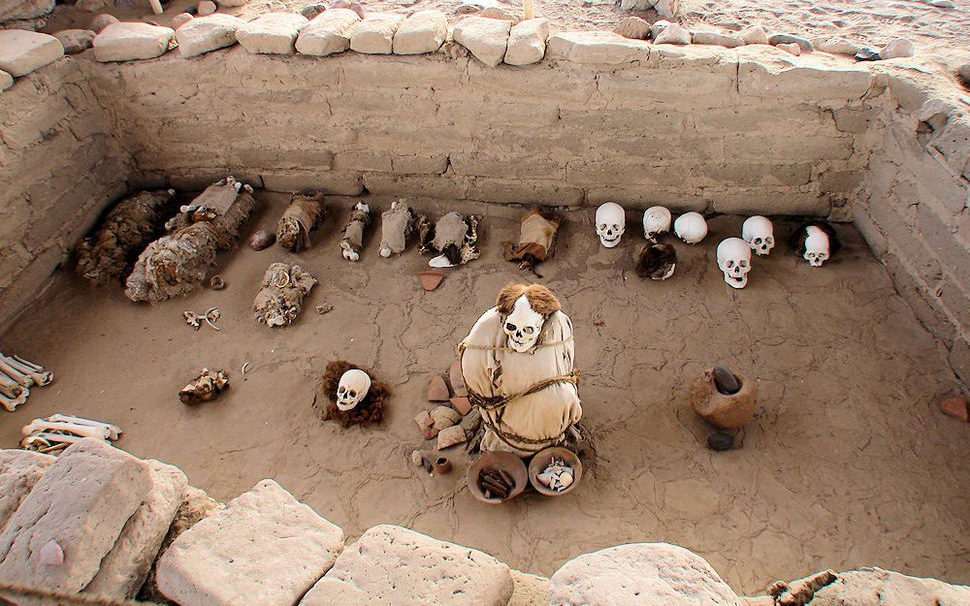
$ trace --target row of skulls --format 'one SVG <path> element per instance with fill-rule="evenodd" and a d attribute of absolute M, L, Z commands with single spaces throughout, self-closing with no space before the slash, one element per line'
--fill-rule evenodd
<path fill-rule="evenodd" d="M 767 256 L 775 246 L 773 225 L 769 219 L 761 215 L 750 217 L 743 222 L 741 238 L 732 237 L 722 240 L 717 247 L 716 258 L 726 283 L 734 288 L 744 288 L 747 284 L 747 275 L 751 269 L 752 251 L 759 256 Z M 598 207 L 595 218 L 597 236 L 604 247 L 612 248 L 618 245 L 625 231 L 626 223 L 624 209 L 616 203 L 608 202 Z M 806 226 L 803 239 L 803 257 L 813 267 L 820 267 L 830 256 L 829 248 L 830 244 L 827 234 L 820 227 Z M 698 212 L 688 212 L 679 216 L 673 223 L 673 229 L 678 238 L 688 244 L 697 244 L 705 238 L 708 232 L 706 219 Z M 672 219 L 670 210 L 662 206 L 652 206 L 644 212 L 642 221 L 644 234 L 647 240 L 656 242 L 660 235 L 670 231 Z"/>

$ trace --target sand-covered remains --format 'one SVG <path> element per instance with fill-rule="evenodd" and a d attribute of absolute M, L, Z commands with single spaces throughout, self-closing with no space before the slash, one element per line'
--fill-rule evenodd
<path fill-rule="evenodd" d="M 428 262 L 411 247 L 401 257 L 380 258 L 378 229 L 368 231 L 359 263 L 343 260 L 338 241 L 356 199 L 327 197 L 328 215 L 308 250 L 294 256 L 277 246 L 257 253 L 244 245 L 220 256 L 218 271 L 228 286 L 149 306 L 130 303 L 118 287 L 94 288 L 65 270 L 2 339 L 6 347 L 55 370 L 58 380 L 5 418 L 0 445 L 16 447 L 20 428 L 32 419 L 60 412 L 115 423 L 126 432 L 116 445 L 138 456 L 156 458 L 184 469 L 189 481 L 223 502 L 272 477 L 352 537 L 379 523 L 395 523 L 490 553 L 515 568 L 549 575 L 571 556 L 628 541 L 670 541 L 702 554 L 734 589 L 754 594 L 776 579 L 796 578 L 826 568 L 844 569 L 872 565 L 964 584 L 970 582 L 968 496 L 970 465 L 964 455 L 966 426 L 938 413 L 938 401 L 960 385 L 947 363 L 946 350 L 923 329 L 853 227 L 837 228 L 845 246 L 838 257 L 818 270 L 777 248 L 768 258 L 756 258 L 748 287 L 740 292 L 726 287 L 713 257 L 717 241 L 740 232 L 741 217 L 723 216 L 710 221 L 711 235 L 694 248 L 675 241 L 679 261 L 675 275 L 665 282 L 642 281 L 633 271 L 633 255 L 642 243 L 632 212 L 620 247 L 605 250 L 595 238 L 591 208 L 565 212 L 555 256 L 537 270 L 574 321 L 585 422 L 597 440 L 598 462 L 569 496 L 551 500 L 530 493 L 503 507 L 482 506 L 468 494 L 461 471 L 433 478 L 409 464 L 411 449 L 428 447 L 411 419 L 424 407 L 428 380 L 454 360 L 455 346 L 505 283 L 537 279 L 501 258 L 500 243 L 517 235 L 521 209 L 462 202 L 461 211 L 483 216 L 480 233 L 481 258 L 450 271 L 437 291 L 424 292 L 416 275 Z M 719 361 L 758 381 L 759 411 L 735 450 L 715 454 L 704 445 L 709 432 L 687 404 L 687 389 L 696 375 Z M 382 425 L 362 428 L 321 421 L 311 404 L 318 376 L 332 359 L 346 359 L 369 368 L 392 389 Z M 318 279 L 297 322 L 280 330 L 257 325 L 250 309 L 263 274 L 272 262 L 298 263 Z M 226 369 L 233 386 L 216 401 L 189 407 L 180 403 L 176 393 L 204 367 Z M 241 235 L 241 243 L 256 229 L 274 229 L 289 196 L 256 192 L 260 205 Z M 182 310 L 203 311 L 220 308 L 219 331 L 187 327 Z M 416 210 L 438 217 L 454 205 L 411 199 Z M 367 197 L 373 213 L 389 209 L 391 198 Z M 796 224 L 776 220 L 776 234 L 786 235 Z"/>

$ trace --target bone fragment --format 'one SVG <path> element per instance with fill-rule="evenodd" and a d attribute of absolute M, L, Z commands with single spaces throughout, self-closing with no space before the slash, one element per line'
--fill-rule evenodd
<path fill-rule="evenodd" d="M 14 399 L 19 397 L 29 390 L 12 379 L 2 372 L 0 372 L 0 394 L 2 394 L 8 398 Z"/>
<path fill-rule="evenodd" d="M 23 387 L 28 388 L 33 386 L 34 382 L 32 378 L 26 374 L 23 373 L 11 365 L 7 363 L 7 359 L 0 355 L 0 372 L 4 373 L 8 378 Z"/>
<path fill-rule="evenodd" d="M 0 403 L 7 411 L 13 412 L 20 405 L 25 403 L 29 395 L 29 390 L 23 389 L 22 393 L 16 397 L 8 397 L 0 393 Z"/>
<path fill-rule="evenodd" d="M 117 440 L 123 433 L 121 429 L 115 425 L 87 419 L 73 416 L 59 414 L 55 414 L 45 418 L 46 421 L 71 423 L 79 425 L 86 425 L 96 427 L 105 428 L 108 432 L 109 440 Z"/>
<path fill-rule="evenodd" d="M 0 353 L 0 360 L 1 362 L 30 377 L 37 386 L 46 386 L 53 382 L 54 378 L 53 373 L 35 364 L 26 362 L 15 356 L 4 356 Z"/>
<path fill-rule="evenodd" d="M 33 434 L 21 440 L 21 445 L 24 449 L 33 450 L 37 450 L 50 447 L 56 444 L 71 444 L 86 438 L 77 436 L 55 433 L 44 433 Z"/>
<path fill-rule="evenodd" d="M 36 419 L 22 428 L 21 432 L 22 436 L 27 437 L 34 433 L 55 432 L 64 432 L 83 437 L 89 437 L 106 440 L 110 437 L 111 433 L 106 427 L 98 427 L 90 425 L 85 425 L 66 422 L 54 422 L 43 419 Z"/>

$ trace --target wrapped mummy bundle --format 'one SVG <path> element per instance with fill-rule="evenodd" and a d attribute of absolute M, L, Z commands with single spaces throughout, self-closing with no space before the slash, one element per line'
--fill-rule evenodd
<path fill-rule="evenodd" d="M 414 231 L 417 217 L 409 205 L 403 200 L 393 201 L 390 209 L 382 214 L 382 236 L 380 246 L 380 256 L 387 258 L 394 254 L 401 254 L 406 248 L 408 239 Z"/>
<path fill-rule="evenodd" d="M 344 258 L 354 262 L 358 261 L 363 242 L 363 238 L 366 227 L 370 224 L 371 218 L 369 212 L 369 208 L 366 203 L 360 202 L 355 205 L 350 219 L 343 232 L 343 237 L 340 243 L 341 253 Z"/>
<path fill-rule="evenodd" d="M 503 253 L 506 260 L 512 262 L 518 262 L 521 269 L 531 269 L 551 256 L 556 234 L 561 220 L 557 217 L 545 215 L 540 209 L 532 209 L 521 219 L 520 236 L 518 244 L 503 242 Z"/>
<path fill-rule="evenodd" d="M 477 247 L 478 236 L 477 232 L 478 218 L 473 215 L 463 215 L 455 210 L 439 218 L 437 222 L 433 224 L 423 217 L 419 218 L 419 233 L 422 244 L 421 253 L 438 253 L 429 262 L 430 267 L 445 268 L 467 263 L 479 257 L 480 253 Z"/>
<path fill-rule="evenodd" d="M 270 327 L 285 327 L 292 323 L 302 311 L 303 299 L 317 282 L 315 278 L 299 266 L 282 263 L 274 263 L 267 269 L 261 284 L 261 289 L 255 297 L 253 306 L 257 323 L 264 323 Z"/>
<path fill-rule="evenodd" d="M 210 186 L 189 205 L 183 207 L 181 214 L 167 224 L 175 228 L 174 232 L 152 242 L 140 255 L 126 283 L 126 296 L 133 301 L 159 302 L 194 291 L 202 284 L 214 263 L 217 250 L 227 250 L 238 237 L 240 228 L 255 208 L 252 188 L 229 177 Z"/>
<path fill-rule="evenodd" d="M 311 244 L 309 234 L 319 226 L 325 213 L 324 208 L 324 195 L 320 193 L 297 193 L 292 196 L 290 204 L 284 212 L 279 221 L 277 232 L 277 241 L 282 247 L 296 253 L 309 248 Z"/>
<path fill-rule="evenodd" d="M 176 192 L 170 189 L 152 192 L 144 191 L 124 199 L 114 206 L 93 234 L 79 243 L 76 249 L 77 264 L 76 269 L 77 274 L 96 284 L 103 284 L 123 278 L 129 269 L 134 258 L 151 240 L 160 227 L 164 207 Z"/>

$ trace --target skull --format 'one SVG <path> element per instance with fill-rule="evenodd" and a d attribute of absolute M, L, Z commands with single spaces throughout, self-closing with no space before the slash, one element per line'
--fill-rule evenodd
<path fill-rule="evenodd" d="M 516 300 L 511 313 L 504 320 L 503 329 L 508 338 L 508 344 L 511 349 L 520 353 L 528 352 L 534 345 L 539 336 L 540 332 L 545 320 L 544 316 L 533 310 L 525 294 Z"/>
<path fill-rule="evenodd" d="M 806 227 L 807 236 L 804 244 L 805 248 L 805 252 L 802 257 L 809 262 L 812 267 L 818 267 L 822 266 L 823 262 L 829 259 L 830 253 L 830 244 L 828 236 L 823 230 L 815 226 Z"/>
<path fill-rule="evenodd" d="M 742 237 L 756 254 L 760 256 L 768 255 L 774 246 L 773 227 L 770 220 L 762 216 L 752 216 L 743 222 L 742 231 Z"/>
<path fill-rule="evenodd" d="M 678 217 L 674 224 L 674 229 L 677 236 L 687 244 L 695 244 L 700 242 L 706 237 L 708 230 L 706 222 L 703 216 L 696 212 L 688 212 Z"/>
<path fill-rule="evenodd" d="M 603 246 L 608 248 L 612 248 L 618 245 L 625 230 L 625 217 L 624 210 L 616 203 L 608 202 L 599 206 L 595 214 L 596 232 Z"/>
<path fill-rule="evenodd" d="M 751 268 L 751 250 L 747 243 L 742 238 L 727 238 L 718 245 L 716 253 L 718 265 L 723 272 L 725 282 L 730 286 L 737 289 L 744 288 L 747 284 L 747 275 Z"/>
<path fill-rule="evenodd" d="M 649 240 L 655 240 L 661 234 L 668 232 L 671 226 L 671 214 L 669 210 L 662 206 L 654 206 L 647 209 L 643 216 L 643 225 L 645 237 Z"/>
<path fill-rule="evenodd" d="M 352 369 L 345 372 L 341 377 L 338 384 L 336 405 L 339 410 L 344 411 L 352 410 L 365 398 L 371 386 L 371 379 L 364 371 L 357 369 Z"/>

